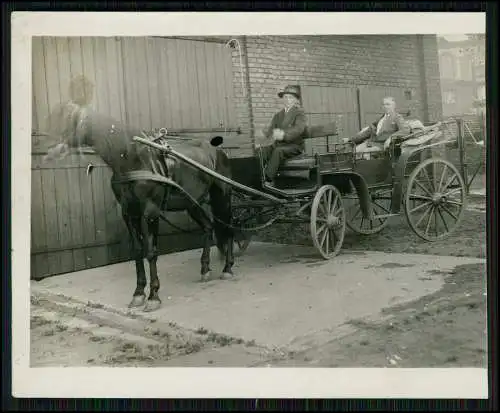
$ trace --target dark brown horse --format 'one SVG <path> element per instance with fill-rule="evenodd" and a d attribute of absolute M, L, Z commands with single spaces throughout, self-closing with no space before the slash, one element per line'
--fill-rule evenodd
<path fill-rule="evenodd" d="M 160 307 L 161 301 L 158 294 L 160 286 L 157 270 L 159 219 L 164 217 L 164 211 L 185 210 L 203 228 L 204 238 L 201 260 L 201 280 L 206 281 L 210 276 L 210 253 L 214 232 L 216 244 L 225 262 L 221 279 L 233 277 L 232 267 L 234 263 L 233 248 L 233 232 L 227 224 L 231 224 L 231 187 L 174 158 L 133 140 L 134 136 L 144 137 L 142 131 L 136 128 L 125 127 L 115 120 L 97 113 L 90 108 L 73 103 L 61 106 L 56 114 L 56 127 L 52 128 L 62 141 L 47 154 L 47 159 L 63 158 L 71 148 L 92 147 L 112 170 L 111 189 L 121 206 L 122 214 L 131 238 L 132 252 L 137 274 L 137 284 L 129 307 L 139 307 L 145 304 L 144 311 L 154 311 Z M 207 142 L 179 140 L 168 141 L 174 149 L 193 160 L 229 178 L 231 174 L 228 157 L 218 146 L 224 140 L 218 136 Z M 144 262 L 144 257 L 149 261 L 150 283 L 149 297 L 146 302 L 145 288 L 147 283 Z M 210 211 L 198 206 L 210 205 Z M 167 184 L 169 179 L 179 187 Z M 183 196 L 184 190 L 189 197 Z"/>

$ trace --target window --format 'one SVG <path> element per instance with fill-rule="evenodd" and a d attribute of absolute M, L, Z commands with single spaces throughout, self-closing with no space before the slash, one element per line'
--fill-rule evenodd
<path fill-rule="evenodd" d="M 441 56 L 440 61 L 440 68 L 441 76 L 446 79 L 451 79 L 455 78 L 455 60 L 454 58 L 451 54 L 447 53 Z"/>
<path fill-rule="evenodd" d="M 448 104 L 452 104 L 456 103 L 456 93 L 453 91 L 445 91 L 443 94 L 443 99 L 444 103 Z"/>
<path fill-rule="evenodd" d="M 484 85 L 482 85 L 477 88 L 476 95 L 477 99 L 483 100 L 486 99 L 486 90 Z"/>

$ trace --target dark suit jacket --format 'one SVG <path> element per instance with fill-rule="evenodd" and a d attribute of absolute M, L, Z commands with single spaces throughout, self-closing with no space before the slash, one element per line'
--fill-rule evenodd
<path fill-rule="evenodd" d="M 397 113 L 390 114 L 388 118 L 384 119 L 378 134 L 377 133 L 377 127 L 380 120 L 384 118 L 385 114 L 380 116 L 377 120 L 372 123 L 369 130 L 360 132 L 354 139 L 355 144 L 361 143 L 372 136 L 372 141 L 383 143 L 391 136 L 404 136 L 411 133 L 410 127 L 401 114 Z"/>
<path fill-rule="evenodd" d="M 292 107 L 286 114 L 284 108 L 274 115 L 268 128 L 264 130 L 264 134 L 267 138 L 271 138 L 273 133 L 273 129 L 282 129 L 284 132 L 284 140 L 276 143 L 279 144 L 296 144 L 302 147 L 304 146 L 304 138 L 307 126 L 306 116 L 302 108 L 296 107 Z"/>

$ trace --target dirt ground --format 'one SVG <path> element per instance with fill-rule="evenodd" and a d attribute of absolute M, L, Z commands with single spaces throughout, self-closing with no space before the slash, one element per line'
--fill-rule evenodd
<path fill-rule="evenodd" d="M 66 306 L 57 306 L 36 297 L 32 297 L 31 326 L 31 366 L 133 366 L 137 367 L 196 366 L 229 367 L 233 366 L 384 367 L 485 367 L 487 362 L 486 309 L 486 266 L 481 264 L 457 267 L 447 275 L 445 285 L 440 291 L 414 302 L 385 309 L 384 322 L 373 323 L 352 319 L 352 332 L 325 344 L 296 353 L 280 349 L 259 348 L 253 341 L 245 342 L 204 330 L 186 331 L 172 323 L 168 332 L 160 333 L 150 321 L 134 319 L 129 330 L 110 326 L 97 319 L 91 308 L 76 310 Z M 486 257 L 486 216 L 484 212 L 484 201 L 478 201 L 471 205 L 476 211 L 466 211 L 461 228 L 447 240 L 434 243 L 423 242 L 410 230 L 403 217 L 394 219 L 380 235 L 362 236 L 347 232 L 343 248 L 351 250 L 369 250 L 460 256 Z M 259 240 L 302 244 L 311 242 L 307 228 L 294 228 L 284 225 L 273 227 L 260 235 Z"/>

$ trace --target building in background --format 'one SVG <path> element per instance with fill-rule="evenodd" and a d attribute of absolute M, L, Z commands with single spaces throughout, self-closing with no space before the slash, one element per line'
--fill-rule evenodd
<path fill-rule="evenodd" d="M 485 70 L 485 39 L 484 35 L 467 35 L 468 39 L 460 41 L 449 41 L 442 37 L 438 37 L 438 47 L 443 107 L 443 116 L 459 116 L 477 114 L 481 115 L 486 101 Z"/>

